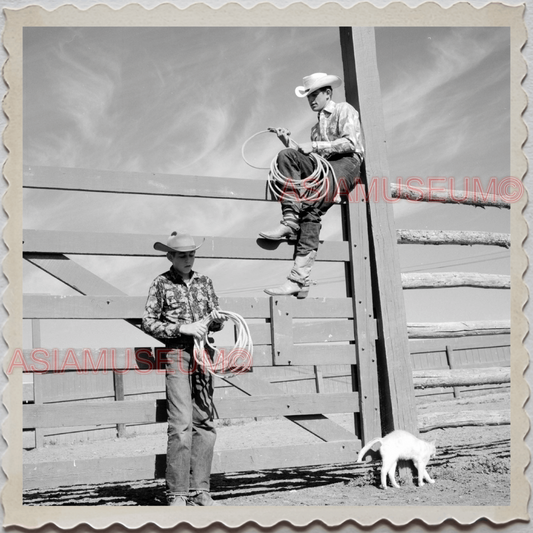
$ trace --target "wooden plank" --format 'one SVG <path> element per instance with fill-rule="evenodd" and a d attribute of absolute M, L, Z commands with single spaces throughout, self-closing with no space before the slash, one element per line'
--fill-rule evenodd
<path fill-rule="evenodd" d="M 457 368 L 456 361 L 455 357 L 454 356 L 453 348 L 447 344 L 446 349 L 446 355 L 449 368 L 453 370 Z M 461 390 L 460 387 L 454 387 L 453 389 L 455 398 L 459 398 Z"/>
<path fill-rule="evenodd" d="M 432 370 L 414 371 L 413 375 L 414 387 L 419 388 L 442 387 L 464 386 L 477 385 L 510 383 L 510 368 L 502 367 L 492 367 L 488 368 L 475 368 L 473 369 L 465 368 L 450 370 Z"/>
<path fill-rule="evenodd" d="M 380 394 L 384 401 L 382 407 L 383 425 L 386 432 L 395 429 L 404 429 L 417 434 L 416 411 L 406 324 L 406 317 L 400 275 L 400 266 L 392 205 L 384 201 L 369 201 L 368 206 L 371 240 L 371 259 L 374 276 L 373 291 L 379 337 L 377 344 L 378 363 L 381 368 L 383 388 Z M 339 30 L 347 37 L 341 45 L 353 50 L 362 125 L 365 134 L 366 150 L 365 158 L 367 187 L 374 177 L 378 177 L 386 184 L 390 175 L 386 153 L 386 141 L 379 75 L 376 56 L 374 27 L 353 27 Z"/>
<path fill-rule="evenodd" d="M 23 383 L 23 401 L 24 403 L 29 402 L 34 402 L 34 400 L 33 381 L 32 383 Z"/>
<path fill-rule="evenodd" d="M 156 241 L 165 242 L 168 236 L 162 235 L 106 233 L 104 239 L 100 233 L 37 230 L 23 230 L 23 254 L 33 254 L 102 255 L 148 257 L 165 257 L 162 253 L 154 250 L 153 245 Z M 264 239 L 253 239 L 195 236 L 196 242 L 202 242 L 205 237 L 203 244 L 196 253 L 196 258 L 284 260 L 292 260 L 294 252 L 294 246 L 284 241 L 271 241 Z M 321 248 L 324 252 L 321 256 L 320 261 L 348 261 L 348 248 L 347 243 L 339 241 L 327 241 L 321 244 Z"/>
<path fill-rule="evenodd" d="M 510 234 L 475 231 L 411 230 L 400 229 L 396 230 L 398 244 L 448 245 L 483 245 L 498 246 L 506 248 L 510 248 Z"/>
<path fill-rule="evenodd" d="M 23 429 L 85 425 L 97 425 L 123 423 L 133 424 L 166 422 L 166 402 L 163 400 L 147 401 L 101 402 L 96 403 L 74 402 L 38 405 L 30 404 L 23 406 Z M 308 394 L 268 396 L 249 396 L 241 398 L 227 398 L 219 400 L 216 406 L 216 410 L 218 418 L 237 418 L 241 417 L 305 415 L 353 412 L 358 412 L 359 393 L 352 393 Z"/>
<path fill-rule="evenodd" d="M 256 449 L 231 450 L 215 452 L 213 462 L 213 473 L 221 472 L 266 470 L 276 468 L 288 468 L 337 463 L 352 462 L 356 460 L 357 453 L 361 446 L 359 440 L 319 443 L 305 446 L 301 445 L 273 447 Z"/>
<path fill-rule="evenodd" d="M 493 320 L 489 321 L 450 322 L 430 323 L 407 323 L 407 329 L 409 338 L 426 338 L 449 337 L 464 337 L 473 336 L 510 334 L 510 320 Z"/>
<path fill-rule="evenodd" d="M 115 395 L 115 401 L 123 402 L 125 398 L 124 391 L 124 373 L 113 371 L 113 379 Z M 117 426 L 117 434 L 118 438 L 122 438 L 125 436 L 126 432 L 125 424 L 120 422 Z"/>
<path fill-rule="evenodd" d="M 166 455 L 152 455 L 148 456 L 103 458 L 99 459 L 23 464 L 23 490 L 42 489 L 56 487 L 117 482 L 128 482 L 140 480 L 162 479 L 165 475 Z M 361 446 L 359 440 L 317 443 L 312 446 L 302 445 L 215 451 L 211 473 L 224 473 L 244 471 L 253 471 L 349 462 L 354 462 Z"/>
<path fill-rule="evenodd" d="M 132 369 L 138 368 L 135 356 L 135 348 L 106 348 L 78 349 L 48 349 L 44 348 L 23 350 L 22 354 L 26 367 L 25 371 L 34 372 L 41 372 L 45 371 L 62 372 L 66 370 L 72 370 L 80 373 L 94 374 L 98 372 L 105 374 L 109 371 L 128 368 Z M 145 354 L 144 358 L 149 357 Z"/>
<path fill-rule="evenodd" d="M 58 296 L 42 294 L 24 294 L 23 299 L 23 306 L 24 318 L 31 318 L 36 317 L 50 319 L 133 319 L 142 317 L 147 296 L 132 297 L 128 296 Z"/>
<path fill-rule="evenodd" d="M 454 350 L 466 349 L 475 347 L 486 348 L 493 348 L 506 346 L 510 346 L 510 335 L 502 334 L 504 335 L 496 335 L 449 338 L 444 337 L 433 339 L 410 339 L 409 344 L 410 354 L 435 351 L 443 351 L 447 345 Z"/>
<path fill-rule="evenodd" d="M 430 289 L 460 287 L 469 287 L 489 289 L 511 289 L 510 275 L 503 275 L 479 273 L 467 272 L 439 272 L 437 273 L 407 273 L 401 274 L 402 286 L 404 290 L 413 289 Z"/>
<path fill-rule="evenodd" d="M 293 330 L 292 297 L 282 296 L 281 297 L 273 296 L 270 297 L 271 319 L 272 348 L 274 365 L 284 365 L 291 364 L 293 349 Z"/>
<path fill-rule="evenodd" d="M 91 295 L 87 296 L 59 296 L 43 294 L 24 294 L 23 299 L 23 306 L 24 318 L 63 319 L 133 319 L 142 317 L 147 296 L 110 295 L 106 296 Z M 266 318 L 270 316 L 268 298 L 231 298 L 219 297 L 221 309 L 234 311 L 247 319 L 260 318 Z M 88 288 L 83 286 L 84 290 Z"/>
<path fill-rule="evenodd" d="M 510 203 L 503 198 L 495 194 L 488 194 L 484 197 L 477 191 L 466 191 L 458 190 L 452 191 L 448 190 L 441 192 L 434 189 L 429 189 L 420 187 L 416 187 L 412 189 L 406 184 L 401 184 L 391 183 L 390 190 L 390 197 L 405 199 L 412 201 L 434 202 L 451 204 L 468 205 L 478 207 L 493 207 L 510 209 Z"/>
<path fill-rule="evenodd" d="M 30 349 L 19 351 L 26 365 L 25 372 L 38 372 L 49 371 L 60 372 L 67 370 L 90 373 L 127 369 L 141 374 L 156 371 L 159 367 L 148 353 L 140 353 L 141 362 L 153 361 L 152 366 L 140 368 L 136 360 L 136 348 L 107 348 L 63 349 Z M 355 346 L 347 344 L 311 344 L 307 345 L 299 344 L 292 347 L 288 363 L 293 366 L 348 364 L 353 364 Z M 272 366 L 272 350 L 269 345 L 254 347 L 253 367 Z M 158 347 L 158 354 L 159 364 L 164 362 L 164 348 Z M 219 346 L 220 350 L 230 351 L 234 346 Z"/>
<path fill-rule="evenodd" d="M 438 428 L 455 427 L 476 426 L 509 425 L 511 422 L 511 415 L 510 410 L 486 411 L 462 411 L 459 413 L 448 412 L 426 413 L 418 416 L 420 431 L 429 431 Z"/>
<path fill-rule="evenodd" d="M 315 378 L 315 382 L 316 392 L 319 393 L 323 393 L 324 391 L 324 382 L 323 373 L 317 365 L 314 365 L 313 368 Z"/>
<path fill-rule="evenodd" d="M 293 322 L 293 335 L 294 343 L 314 343 L 321 342 L 325 343 L 340 342 L 351 342 L 355 340 L 354 325 L 354 320 L 315 320 L 307 322 Z"/>
<path fill-rule="evenodd" d="M 42 380 L 43 375 L 38 373 L 33 375 L 33 400 L 35 404 L 44 404 Z M 33 348 L 41 346 L 41 324 L 39 319 L 34 319 L 31 321 L 32 335 L 32 346 Z M 44 435 L 42 429 L 38 428 L 34 432 L 35 447 L 39 448 L 43 446 L 44 442 Z"/>
<path fill-rule="evenodd" d="M 123 423 L 151 423 L 165 420 L 158 419 L 157 415 L 163 416 L 162 408 L 157 406 L 156 401 L 117 402 L 112 401 L 95 403 L 77 402 L 46 404 L 42 405 L 30 404 L 23 406 L 23 428 L 69 427 Z"/>
<path fill-rule="evenodd" d="M 33 166 L 23 166 L 23 187 L 27 188 L 131 194 L 164 196 L 199 197 L 222 199 L 261 200 L 267 200 L 265 183 L 263 180 L 214 177 L 146 172 L 114 171 L 105 170 Z"/>
<path fill-rule="evenodd" d="M 295 299 L 292 303 L 293 318 L 310 318 L 314 319 L 323 318 L 329 319 L 340 318 L 353 318 L 352 298 L 307 298 L 305 299 Z M 322 246 L 321 251 L 322 254 Z"/>
<path fill-rule="evenodd" d="M 123 292 L 65 256 L 61 254 L 40 254 L 24 253 L 24 258 L 34 265 L 75 290 L 83 294 L 100 295 L 126 295 Z"/>
<path fill-rule="evenodd" d="M 132 319 L 142 317 L 147 296 L 108 295 L 104 296 L 95 295 L 81 296 L 59 296 L 43 294 L 24 294 L 23 299 L 24 318 L 63 319 Z M 332 310 L 332 319 L 339 318 L 351 318 L 353 313 L 346 308 L 350 305 L 350 299 L 316 299 L 316 302 L 309 302 L 304 306 L 293 302 L 293 311 L 295 318 L 327 318 L 329 310 Z M 237 313 L 247 319 L 253 319 L 258 318 L 265 319 L 270 317 L 269 304 L 269 299 L 256 297 L 238 298 L 220 297 L 219 301 L 222 309 Z M 295 323 L 295 332 L 299 341 L 304 340 L 308 329 L 316 329 L 320 331 L 316 339 L 321 338 L 330 326 L 334 332 L 338 330 L 340 336 L 347 336 L 347 332 L 353 329 L 352 325 L 343 320 L 329 320 L 304 323 Z M 252 327 L 261 327 L 256 324 Z"/>
<path fill-rule="evenodd" d="M 244 398 L 229 398 L 220 400 L 216 407 L 217 415 L 221 418 L 238 418 L 268 416 L 308 415 L 342 413 L 359 412 L 359 396 L 357 392 L 349 393 L 309 394 L 286 394 L 278 396 L 251 396 Z"/>
<path fill-rule="evenodd" d="M 360 391 L 360 416 L 354 423 L 360 425 L 362 441 L 365 442 L 381 434 L 381 420 L 376 345 L 376 331 L 373 300 L 368 227 L 367 221 L 366 204 L 362 199 L 363 185 L 357 185 L 355 190 L 360 189 L 356 197 L 361 201 L 348 203 L 344 211 L 351 258 L 351 262 L 347 266 L 347 279 L 350 283 L 354 317 L 353 327 L 355 340 L 355 361 L 357 368 L 352 367 L 354 390 Z"/>
<path fill-rule="evenodd" d="M 36 448 L 36 446 L 35 431 L 27 430 L 28 431 L 23 431 L 22 438 L 22 445 L 23 449 L 32 449 Z"/>
<path fill-rule="evenodd" d="M 343 428 L 326 417 L 322 413 L 308 416 L 300 415 L 287 416 L 286 418 L 325 441 L 350 440 L 356 439 L 356 436 Z M 249 395 L 275 396 L 284 394 L 283 390 L 273 385 L 250 374 L 237 375 L 227 381 L 243 392 Z"/>

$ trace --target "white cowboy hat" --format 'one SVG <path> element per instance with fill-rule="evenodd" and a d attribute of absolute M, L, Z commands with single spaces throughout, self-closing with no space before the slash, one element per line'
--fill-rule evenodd
<path fill-rule="evenodd" d="M 205 240 L 205 238 L 200 245 L 196 246 L 195 242 L 192 236 L 188 234 L 180 234 L 175 231 L 168 237 L 166 245 L 160 242 L 156 242 L 153 246 L 155 250 L 166 252 L 187 252 L 194 251 L 201 247 Z"/>
<path fill-rule="evenodd" d="M 324 73 L 315 73 L 303 78 L 303 86 L 296 87 L 295 92 L 296 96 L 301 98 L 306 96 L 318 89 L 329 86 L 333 88 L 337 88 L 342 84 L 342 80 L 338 77 L 334 75 L 328 75 Z"/>

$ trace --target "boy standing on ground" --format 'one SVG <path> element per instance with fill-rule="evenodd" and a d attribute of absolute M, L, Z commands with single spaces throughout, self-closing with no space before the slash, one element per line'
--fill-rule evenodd
<path fill-rule="evenodd" d="M 197 246 L 190 235 L 173 232 L 165 244 L 156 241 L 153 248 L 167 253 L 167 258 L 173 264 L 168 271 L 156 277 L 151 285 L 142 321 L 143 330 L 164 343 L 169 351 L 166 355 L 166 386 L 168 425 L 168 435 L 166 477 L 168 504 L 174 506 L 202 506 L 217 505 L 210 496 L 210 477 L 216 433 L 214 422 L 213 389 L 212 376 L 201 369 L 194 359 L 194 341 L 202 339 L 208 331 L 219 331 L 223 326 L 223 317 L 218 313 L 219 305 L 211 279 L 192 270 L 196 251 L 201 245 Z"/>
<path fill-rule="evenodd" d="M 335 103 L 332 99 L 332 90 L 342 84 L 342 80 L 336 76 L 318 73 L 303 78 L 304 85 L 296 88 L 295 93 L 299 98 L 307 97 L 309 105 L 313 111 L 318 113 L 318 121 L 311 131 L 311 142 L 299 144 L 298 149 L 288 148 L 278 153 L 277 164 L 279 172 L 287 179 L 298 185 L 313 173 L 315 164 L 311 154 L 315 153 L 327 160 L 335 172 L 341 195 L 346 194 L 354 188 L 358 177 L 364 153 L 362 132 L 357 111 L 348 103 Z M 278 227 L 272 231 L 259 233 L 261 237 L 274 240 L 289 239 L 296 239 L 295 261 L 287 280 L 282 286 L 264 290 L 269 295 L 295 295 L 300 298 L 307 296 L 309 289 L 309 277 L 318 249 L 322 215 L 335 203 L 336 188 L 333 176 L 328 175 L 328 194 L 317 200 L 305 201 L 288 194 L 281 197 L 283 219 Z M 289 146 L 289 131 L 283 128 L 272 129 L 285 146 Z"/>

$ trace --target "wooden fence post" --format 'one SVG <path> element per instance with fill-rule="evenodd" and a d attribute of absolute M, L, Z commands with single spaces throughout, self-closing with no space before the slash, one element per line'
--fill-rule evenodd
<path fill-rule="evenodd" d="M 373 299 L 372 294 L 368 229 L 366 211 L 366 204 L 364 200 L 364 187 L 360 184 L 355 187 L 355 193 L 344 210 L 345 231 L 350 251 L 350 261 L 347 265 L 346 273 L 349 295 L 352 299 L 354 318 L 354 327 L 355 349 L 357 368 L 352 368 L 352 379 L 354 390 L 358 390 L 360 395 L 360 407 L 359 420 L 356 424 L 360 429 L 362 442 L 366 442 L 371 439 L 381 435 L 380 403 L 378 377 L 376 346 L 376 332 Z"/>
<path fill-rule="evenodd" d="M 405 308 L 401 283 L 399 258 L 392 206 L 383 196 L 376 201 L 371 199 L 367 202 L 370 238 L 370 256 L 372 264 L 374 303 L 376 311 L 378 332 L 377 351 L 382 389 L 382 405 L 383 425 L 386 432 L 395 429 L 404 429 L 416 434 L 418 430 L 411 362 L 409 354 Z M 378 181 L 378 194 L 384 186 L 390 199 L 388 162 L 386 155 L 386 145 L 384 121 L 376 53 L 374 28 L 368 27 L 340 28 L 341 45 L 347 101 L 359 109 L 366 147 L 365 162 L 367 192 L 375 177 Z"/>
<path fill-rule="evenodd" d="M 113 370 L 113 378 L 115 397 L 115 401 L 124 401 L 125 398 L 124 393 L 124 377 L 122 373 Z M 122 438 L 126 435 L 125 424 L 123 423 L 117 423 L 117 434 L 118 438 Z"/>
<path fill-rule="evenodd" d="M 271 331 L 272 339 L 273 365 L 291 365 L 291 355 L 293 348 L 293 326 L 292 322 L 293 316 L 290 296 L 278 296 L 270 298 Z"/>
<path fill-rule="evenodd" d="M 42 375 L 43 374 L 34 372 L 33 375 L 33 388 L 34 404 L 43 404 L 43 398 Z M 32 319 L 31 323 L 32 325 L 32 348 L 42 348 L 40 321 L 39 319 Z M 35 447 L 38 448 L 43 446 L 44 442 L 44 428 L 35 428 Z"/>
<path fill-rule="evenodd" d="M 453 370 L 453 369 L 457 368 L 455 364 L 453 352 L 453 348 L 449 345 L 446 345 L 446 356 L 449 368 Z M 461 396 L 461 390 L 459 387 L 455 386 L 453 389 L 454 397 L 457 398 Z"/>

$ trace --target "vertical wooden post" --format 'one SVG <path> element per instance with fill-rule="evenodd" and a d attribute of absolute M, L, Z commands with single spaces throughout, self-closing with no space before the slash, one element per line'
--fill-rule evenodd
<path fill-rule="evenodd" d="M 42 374 L 34 372 L 33 375 L 33 388 L 34 404 L 43 404 L 43 395 Z M 32 327 L 32 348 L 41 348 L 41 324 L 39 319 L 32 319 L 31 323 Z M 43 446 L 44 442 L 44 428 L 35 428 L 35 447 L 38 448 Z"/>
<path fill-rule="evenodd" d="M 115 398 L 116 401 L 124 401 L 125 398 L 124 393 L 124 374 L 113 371 Z M 117 435 L 120 439 L 125 436 L 126 432 L 124 423 L 117 423 Z"/>
<path fill-rule="evenodd" d="M 349 295 L 352 299 L 354 318 L 355 348 L 357 368 L 352 368 L 352 380 L 355 390 L 359 390 L 360 406 L 360 412 L 355 421 L 355 426 L 360 428 L 360 439 L 364 442 L 381 435 L 380 403 L 379 392 L 376 349 L 375 341 L 376 337 L 371 280 L 369 241 L 364 188 L 362 184 L 358 184 L 350 196 L 348 204 L 343 206 L 346 236 L 349 244 L 350 256 L 350 261 L 347 267 L 347 278 Z"/>
<path fill-rule="evenodd" d="M 412 372 L 408 343 L 405 308 L 402 290 L 399 257 L 397 247 L 392 205 L 380 194 L 376 201 L 370 198 L 367 205 L 370 239 L 370 257 L 373 280 L 372 284 L 378 331 L 378 339 L 376 344 L 381 383 L 383 426 L 386 432 L 395 429 L 405 429 L 417 435 L 417 421 Z M 340 28 L 341 47 L 347 96 L 347 101 L 358 107 L 365 139 L 365 175 L 367 194 L 372 184 L 381 193 L 384 187 L 390 199 L 389 178 L 384 121 L 376 53 L 374 29 L 370 27 Z"/>
<path fill-rule="evenodd" d="M 273 357 L 273 365 L 291 365 L 291 355 L 293 347 L 293 328 L 292 324 L 293 316 L 291 296 L 270 296 L 271 329 Z"/>
<path fill-rule="evenodd" d="M 313 366 L 315 379 L 316 393 L 320 393 L 324 392 L 324 386 L 323 373 L 319 366 L 315 365 Z"/>
<path fill-rule="evenodd" d="M 450 369 L 452 369 L 456 368 L 454 361 L 453 349 L 450 345 L 446 345 L 446 352 L 447 362 Z M 454 397 L 457 398 L 461 396 L 461 388 L 456 386 L 454 388 L 453 386 Z"/>

